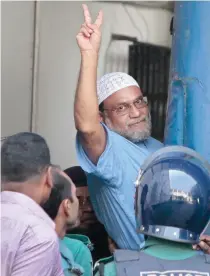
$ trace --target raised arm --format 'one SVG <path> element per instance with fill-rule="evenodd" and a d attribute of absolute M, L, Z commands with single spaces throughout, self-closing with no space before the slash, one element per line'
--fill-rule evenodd
<path fill-rule="evenodd" d="M 97 94 L 97 73 L 98 57 L 101 40 L 101 33 L 100 29 L 103 17 L 102 11 L 100 11 L 94 24 L 92 24 L 90 14 L 87 6 L 83 4 L 84 16 L 85 21 L 80 30 L 76 38 L 81 54 L 81 62 L 79 78 L 75 97 L 74 110 L 75 127 L 78 131 L 80 141 L 86 153 L 92 162 L 96 164 L 106 145 L 106 134 L 104 128 L 101 126 L 100 121 Z"/>

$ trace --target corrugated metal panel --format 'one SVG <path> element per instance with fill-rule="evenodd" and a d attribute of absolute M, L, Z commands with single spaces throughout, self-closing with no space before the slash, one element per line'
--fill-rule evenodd
<path fill-rule="evenodd" d="M 149 44 L 143 43 L 137 43 L 130 46 L 129 49 L 129 74 L 131 75 L 138 81 L 145 96 L 147 96 L 150 108 L 153 126 L 152 131 L 152 136 L 162 142 L 164 137 L 165 117 L 167 100 L 168 88 L 169 71 L 170 61 L 170 49 Z"/>

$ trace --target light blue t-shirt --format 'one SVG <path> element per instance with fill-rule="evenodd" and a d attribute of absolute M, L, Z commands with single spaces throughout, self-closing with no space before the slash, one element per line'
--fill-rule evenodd
<path fill-rule="evenodd" d="M 134 143 L 112 131 L 103 125 L 107 133 L 107 144 L 105 150 L 99 158 L 97 165 L 94 165 L 90 160 L 83 149 L 77 136 L 76 146 L 78 159 L 80 165 L 87 174 L 88 186 L 93 207 L 98 219 L 105 227 L 107 232 L 121 249 L 128 249 L 137 250 L 144 245 L 144 236 L 136 233 L 136 227 L 134 206 L 135 188 L 135 182 L 140 168 L 144 161 L 150 154 L 163 147 L 163 144 L 153 138 L 150 138 L 144 142 Z"/>

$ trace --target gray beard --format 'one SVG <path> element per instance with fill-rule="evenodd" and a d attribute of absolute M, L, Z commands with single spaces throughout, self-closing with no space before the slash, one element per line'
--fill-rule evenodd
<path fill-rule="evenodd" d="M 130 129 L 124 130 L 118 129 L 113 127 L 111 122 L 110 122 L 109 118 L 106 118 L 105 121 L 106 125 L 113 131 L 124 137 L 134 143 L 136 143 L 144 141 L 148 139 L 151 135 L 152 124 L 151 121 L 151 116 L 150 114 L 146 117 L 145 122 L 145 129 L 143 130 L 138 130 L 134 131 L 128 130 Z"/>

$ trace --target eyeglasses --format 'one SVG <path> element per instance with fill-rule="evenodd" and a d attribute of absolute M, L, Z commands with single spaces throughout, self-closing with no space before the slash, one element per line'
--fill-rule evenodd
<path fill-rule="evenodd" d="M 87 205 L 88 204 L 89 206 L 90 202 L 90 198 L 86 196 L 78 196 L 79 203 L 80 207 L 83 207 Z"/>
<path fill-rule="evenodd" d="M 136 109 L 140 109 L 146 107 L 148 105 L 147 98 L 148 97 L 140 97 L 137 99 L 132 103 L 123 103 L 114 108 L 110 109 L 102 109 L 105 110 L 109 110 L 121 116 L 122 115 L 128 114 L 130 112 L 130 108 L 131 106 L 135 106 Z"/>

